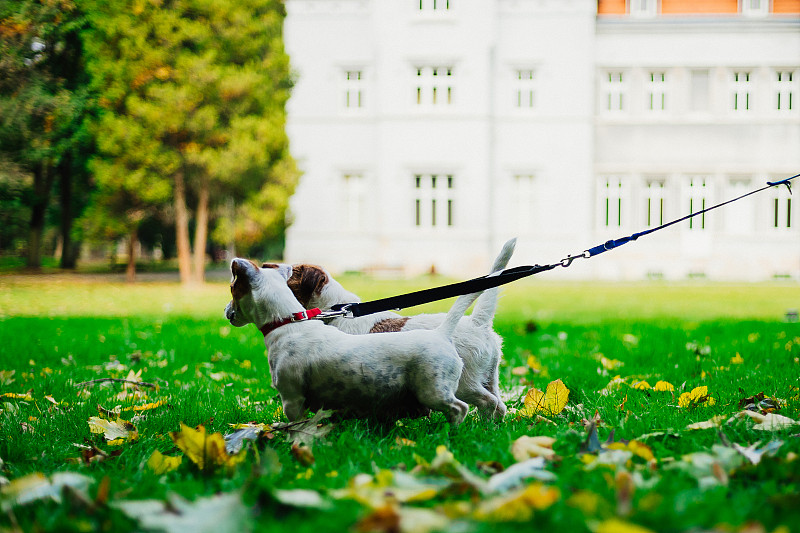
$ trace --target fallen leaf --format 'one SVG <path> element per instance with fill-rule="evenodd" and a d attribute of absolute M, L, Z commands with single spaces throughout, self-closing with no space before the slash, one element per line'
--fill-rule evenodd
<path fill-rule="evenodd" d="M 201 425 L 194 430 L 181 422 L 181 431 L 171 432 L 170 436 L 175 444 L 179 447 L 200 470 L 204 471 L 222 466 L 230 468 L 243 461 L 246 457 L 245 453 L 230 455 L 226 450 L 225 441 L 221 433 L 207 434 L 205 427 Z"/>
<path fill-rule="evenodd" d="M 679 406 L 683 408 L 694 408 L 702 405 L 709 406 L 715 405 L 715 399 L 709 395 L 707 386 L 701 386 L 692 389 L 692 391 L 681 394 L 679 398 Z"/>
<path fill-rule="evenodd" d="M 761 412 L 763 414 L 779 410 L 786 404 L 786 401 L 778 398 L 766 396 L 764 391 L 750 397 L 740 399 L 737 406 L 742 409 Z"/>
<path fill-rule="evenodd" d="M 115 442 L 121 440 L 134 440 L 138 438 L 138 432 L 135 427 L 131 422 L 122 419 L 118 417 L 116 420 L 109 420 L 102 418 L 93 416 L 88 420 L 89 427 L 91 432 L 97 434 L 103 434 L 107 441 Z"/>
<path fill-rule="evenodd" d="M 733 448 L 752 463 L 752 464 L 757 465 L 765 454 L 773 455 L 783 444 L 783 441 L 777 440 L 773 440 L 763 447 L 758 449 L 760 442 L 757 442 L 746 448 L 736 443 L 731 444 Z"/>
<path fill-rule="evenodd" d="M 535 457 L 522 462 L 516 463 L 505 470 L 490 477 L 487 483 L 488 488 L 491 493 L 504 493 L 523 484 L 527 480 L 532 478 L 541 481 L 555 481 L 556 475 L 545 469 L 546 463 L 544 457 Z"/>
<path fill-rule="evenodd" d="M 50 499 L 60 503 L 63 489 L 69 487 L 85 496 L 89 485 L 95 481 L 91 478 L 74 472 L 58 472 L 49 476 L 36 472 L 11 481 L 9 484 L 0 487 L 0 502 L 2 502 L 2 509 L 6 511 L 15 505 L 23 505 L 43 499 Z"/>
<path fill-rule="evenodd" d="M 551 459 L 556 455 L 552 448 L 556 440 L 554 438 L 545 436 L 521 436 L 512 443 L 511 452 L 517 462 L 521 462 L 534 457 L 543 457 L 546 459 Z"/>
<path fill-rule="evenodd" d="M 599 391 L 602 396 L 607 396 L 621 389 L 623 385 L 628 386 L 624 378 L 619 375 L 617 375 L 602 389 Z"/>
<path fill-rule="evenodd" d="M 148 467 L 153 471 L 155 475 L 161 475 L 172 471 L 178 468 L 182 464 L 183 457 L 172 457 L 163 455 L 157 450 L 155 450 L 146 463 Z"/>
<path fill-rule="evenodd" d="M 527 393 L 524 399 L 524 406 L 519 412 L 524 416 L 533 416 L 541 413 L 548 415 L 553 416 L 561 412 L 567 404 L 570 391 L 566 387 L 560 379 L 549 382 L 545 392 L 539 390 L 534 388 Z"/>
<path fill-rule="evenodd" d="M 594 530 L 595 533 L 655 533 L 654 531 L 638 525 L 615 518 L 611 518 L 597 524 Z"/>
<path fill-rule="evenodd" d="M 725 419 L 723 415 L 717 415 L 708 420 L 694 423 L 686 426 L 686 429 L 690 430 L 694 430 L 711 429 L 719 427 Z"/>
<path fill-rule="evenodd" d="M 309 447 L 304 445 L 301 445 L 296 442 L 292 444 L 291 451 L 292 456 L 301 464 L 308 467 L 314 464 L 315 459 Z"/>
<path fill-rule="evenodd" d="M 560 492 L 555 488 L 539 483 L 533 483 L 527 487 L 482 501 L 478 506 L 472 516 L 477 520 L 497 522 L 526 522 L 531 520 L 535 510 L 542 510 L 548 508 L 560 499 Z"/>
<path fill-rule="evenodd" d="M 666 381 L 660 380 L 655 385 L 653 388 L 654 391 L 661 392 L 674 392 L 674 385 Z"/>
<path fill-rule="evenodd" d="M 328 411 L 320 410 L 308 419 L 293 422 L 283 423 L 278 423 L 271 426 L 273 431 L 285 431 L 287 436 L 287 442 L 295 442 L 306 445 L 310 447 L 315 440 L 324 438 L 331 430 L 333 426 L 321 424 L 322 421 L 330 417 L 333 411 L 329 410 Z"/>
<path fill-rule="evenodd" d="M 321 510 L 327 510 L 333 507 L 331 502 L 322 498 L 319 492 L 307 489 L 298 489 L 284 490 L 276 489 L 272 491 L 272 496 L 280 503 L 287 506 L 312 509 Z"/>
<path fill-rule="evenodd" d="M 33 401 L 33 397 L 31 396 L 30 392 L 22 393 L 16 393 L 6 392 L 8 393 L 3 393 L 0 397 L 19 400 L 26 401 Z"/>
<path fill-rule="evenodd" d="M 236 492 L 229 492 L 209 497 L 199 498 L 192 503 L 175 494 L 169 494 L 166 501 L 154 500 L 135 500 L 111 502 L 110 506 L 115 508 L 132 518 L 139 521 L 139 529 L 162 531 L 168 533 L 184 533 L 188 531 L 195 533 L 220 533 L 245 531 L 249 512 L 247 507 L 243 504 L 240 494 Z"/>
<path fill-rule="evenodd" d="M 351 499 L 373 509 L 380 509 L 393 502 L 399 503 L 428 501 L 434 498 L 443 490 L 451 484 L 449 480 L 442 478 L 426 478 L 422 480 L 405 472 L 386 470 L 378 470 L 374 476 L 367 474 L 358 474 L 349 481 L 346 488 L 332 491 L 330 494 L 336 499 Z"/>
<path fill-rule="evenodd" d="M 785 416 L 773 413 L 762 414 L 754 411 L 744 410 L 732 416 L 728 421 L 728 424 L 738 419 L 742 419 L 751 418 L 755 423 L 752 429 L 763 431 L 776 431 L 793 428 L 795 426 L 800 424 L 799 422 Z"/>
<path fill-rule="evenodd" d="M 744 460 L 743 456 L 732 448 L 716 444 L 714 444 L 710 452 L 696 452 L 684 455 L 680 461 L 676 461 L 665 465 L 665 469 L 676 469 L 681 470 L 696 478 L 701 489 L 706 489 L 726 484 L 729 474 L 742 465 Z"/>
<path fill-rule="evenodd" d="M 236 430 L 234 433 L 225 435 L 224 438 L 226 446 L 226 451 L 230 454 L 234 454 L 239 453 L 243 447 L 246 440 L 250 440 L 255 441 L 271 431 L 272 427 L 266 424 L 237 424 L 233 425 Z"/>

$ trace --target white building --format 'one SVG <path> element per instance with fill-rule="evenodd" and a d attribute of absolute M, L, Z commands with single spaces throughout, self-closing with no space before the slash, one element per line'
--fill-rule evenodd
<path fill-rule="evenodd" d="M 554 262 L 603 242 L 651 227 L 800 172 L 800 3 L 796 0 L 634 0 L 492 0 L 286 0 L 285 42 L 298 78 L 289 106 L 288 129 L 293 153 L 304 174 L 291 203 L 293 222 L 287 233 L 286 260 L 318 263 L 332 270 L 384 270 L 412 273 L 431 269 L 459 276 L 483 274 L 507 237 L 520 237 L 512 265 Z M 800 214 L 785 188 L 775 188 L 654 234 L 603 255 L 546 275 L 637 280 L 652 275 L 675 279 L 701 274 L 713 279 L 766 279 L 776 276 L 800 277 Z"/>

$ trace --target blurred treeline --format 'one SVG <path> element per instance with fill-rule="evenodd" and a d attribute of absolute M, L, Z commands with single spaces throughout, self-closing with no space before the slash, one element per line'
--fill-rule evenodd
<path fill-rule="evenodd" d="M 128 275 L 134 277 L 137 249 L 157 247 L 167 258 L 176 257 L 183 282 L 202 281 L 209 252 L 234 251 L 243 255 L 277 255 L 281 249 L 288 201 L 298 177 L 285 132 L 285 106 L 293 83 L 282 37 L 284 6 L 279 0 L 3 0 L 0 4 L 0 256 L 22 256 L 29 268 L 40 268 L 43 254 L 58 251 L 61 268 L 75 268 L 81 247 L 127 242 Z"/>

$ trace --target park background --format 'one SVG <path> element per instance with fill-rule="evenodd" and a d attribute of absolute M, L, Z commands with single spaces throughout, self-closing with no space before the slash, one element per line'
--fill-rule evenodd
<path fill-rule="evenodd" d="M 565 529 L 598 533 L 663 531 L 792 532 L 800 521 L 800 351 L 797 225 L 786 189 L 765 191 L 748 209 L 709 213 L 708 226 L 673 228 L 594 259 L 504 287 L 494 328 L 505 338 L 500 384 L 511 413 L 499 424 L 472 414 L 454 431 L 438 416 L 387 424 L 313 416 L 301 427 L 285 427 L 261 336 L 254 327 L 233 328 L 222 315 L 229 297 L 227 259 L 232 255 L 329 263 L 343 284 L 367 300 L 438 285 L 465 274 L 483 274 L 506 236 L 520 235 L 513 264 L 551 261 L 648 225 L 646 206 L 664 205 L 664 218 L 691 211 L 696 203 L 797 173 L 798 3 L 790 1 L 614 2 L 533 0 L 388 2 L 332 0 L 136 2 L 8 1 L 0 8 L 0 531 L 504 531 Z M 433 107 L 449 89 L 434 79 L 451 67 L 450 108 Z M 487 89 L 486 65 L 497 66 L 495 94 Z M 444 312 L 451 301 L 405 311 Z M 516 58 L 502 57 L 503 43 L 518 44 Z M 696 195 L 695 179 L 713 186 Z M 659 61 L 647 56 L 658 41 Z M 476 31 L 495 24 L 502 32 Z"/>

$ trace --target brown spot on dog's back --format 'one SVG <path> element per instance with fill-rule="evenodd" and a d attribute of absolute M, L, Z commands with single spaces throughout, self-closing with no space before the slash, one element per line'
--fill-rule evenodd
<path fill-rule="evenodd" d="M 286 283 L 297 299 L 304 307 L 308 307 L 309 302 L 313 295 L 320 293 L 329 280 L 327 275 L 322 268 L 314 265 L 303 264 L 292 266 L 292 274 Z"/>
<path fill-rule="evenodd" d="M 386 319 L 376 323 L 370 330 L 369 333 L 397 332 L 401 330 L 411 317 L 402 317 L 400 318 L 394 318 Z"/>

